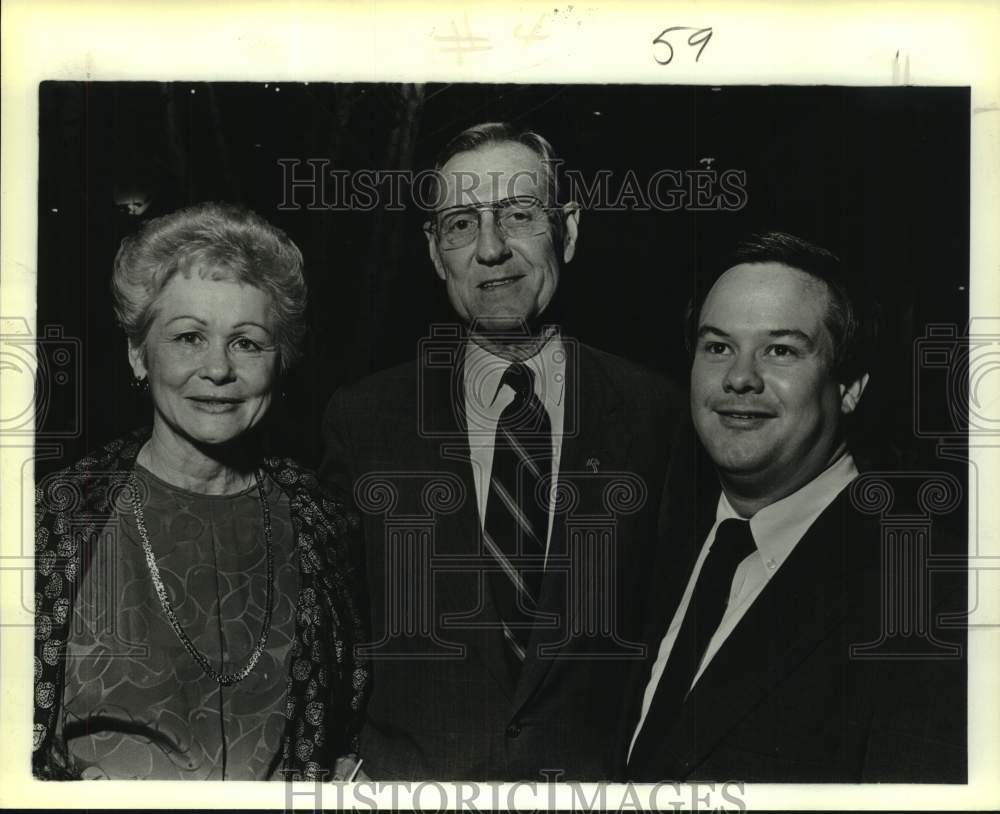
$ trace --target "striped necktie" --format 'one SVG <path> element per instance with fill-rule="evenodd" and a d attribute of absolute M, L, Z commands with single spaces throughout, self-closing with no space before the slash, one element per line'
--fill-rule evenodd
<path fill-rule="evenodd" d="M 534 373 L 522 363 L 512 363 L 504 373 L 499 386 L 507 385 L 515 391 L 514 400 L 500 413 L 495 436 L 491 477 L 484 524 L 484 545 L 499 567 L 491 574 L 491 591 L 502 624 L 512 673 L 516 680 L 525 657 L 541 586 L 547 538 L 552 457 L 551 425 L 544 407 L 534 391 Z"/>

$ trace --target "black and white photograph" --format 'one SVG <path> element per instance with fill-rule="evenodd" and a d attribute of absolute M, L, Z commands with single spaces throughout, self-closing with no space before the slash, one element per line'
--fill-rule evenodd
<path fill-rule="evenodd" d="M 55 64 L 21 89 L 34 163 L 16 198 L 5 175 L 5 244 L 17 201 L 30 205 L 25 258 L 3 257 L 1 451 L 4 455 L 3 646 L 4 707 L 4 807 L 115 806 L 117 785 L 62 781 L 272 781 L 170 785 L 175 807 L 318 808 L 750 810 L 774 792 L 779 806 L 871 807 L 866 787 L 895 807 L 974 808 L 997 798 L 996 517 L 988 487 L 996 429 L 998 315 L 987 278 L 995 260 L 995 212 L 978 205 L 996 186 L 997 77 L 937 78 L 910 52 L 885 53 L 877 78 L 797 75 L 791 46 L 784 80 L 710 71 L 735 34 L 722 13 L 637 14 L 618 30 L 613 9 L 531 6 L 493 16 L 444 9 L 420 30 L 432 69 L 374 70 L 355 54 L 348 74 L 272 54 L 267 77 L 214 54 L 216 69 L 189 70 L 161 33 L 157 67 L 76 74 Z M 503 54 L 554 53 L 601 18 L 621 55 L 643 48 L 644 74 L 601 73 L 606 53 L 567 81 L 553 65 L 496 70 Z M 15 161 L 6 93 L 4 173 Z"/>

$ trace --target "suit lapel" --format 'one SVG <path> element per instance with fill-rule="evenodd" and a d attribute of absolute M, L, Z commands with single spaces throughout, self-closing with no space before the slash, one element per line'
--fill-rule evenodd
<path fill-rule="evenodd" d="M 720 492 L 718 481 L 709 461 L 695 438 L 693 424 L 686 428 L 672 457 L 661 501 L 661 515 L 659 525 L 659 548 L 652 572 L 653 579 L 647 590 L 651 610 L 644 640 L 655 649 L 650 658 L 655 660 L 660 643 L 677 609 L 705 540 L 715 521 Z"/>
<path fill-rule="evenodd" d="M 723 644 L 689 695 L 677 725 L 664 738 L 665 749 L 677 758 L 670 764 L 688 768 L 697 767 L 722 739 L 733 728 L 826 637 L 848 610 L 845 601 L 847 548 L 853 535 L 847 527 L 851 515 L 846 488 L 814 523 Z"/>
<path fill-rule="evenodd" d="M 657 556 L 642 590 L 649 608 L 643 634 L 647 657 L 632 672 L 625 702 L 624 727 L 621 738 L 625 751 L 620 757 L 624 761 L 641 713 L 646 688 L 664 636 L 676 612 L 705 539 L 714 522 L 719 495 L 718 481 L 694 435 L 694 429 L 692 425 L 685 428 L 673 453 L 661 500 Z"/>
<path fill-rule="evenodd" d="M 469 558 L 469 567 L 454 571 L 444 569 L 432 573 L 435 623 L 446 641 L 462 643 L 467 649 L 466 658 L 480 658 L 498 683 L 512 697 L 514 686 L 505 662 L 504 645 L 486 574 L 478 563 L 483 554 L 480 521 L 468 439 L 464 390 L 464 337 L 457 342 L 455 366 L 425 380 L 425 394 L 434 427 L 441 431 L 427 441 L 431 446 L 430 456 L 439 463 L 435 467 L 460 479 L 466 495 L 456 511 L 437 515 L 434 555 L 453 564 Z"/>
<path fill-rule="evenodd" d="M 668 573 L 655 569 L 644 593 L 653 599 L 653 610 L 643 632 L 643 643 L 646 649 L 645 658 L 632 669 L 624 701 L 625 706 L 622 718 L 622 727 L 618 741 L 623 751 L 617 757 L 619 769 L 623 769 L 627 761 L 628 751 L 642 712 L 642 706 L 652 669 L 658 656 L 661 643 L 682 596 L 700 547 L 690 546 L 686 551 L 678 552 L 676 561 Z"/>
<path fill-rule="evenodd" d="M 564 336 L 563 341 L 567 356 L 563 435 L 559 465 L 558 484 L 571 482 L 581 489 L 577 512 L 601 505 L 601 479 L 585 476 L 603 468 L 612 471 L 618 470 L 629 457 L 631 435 L 621 420 L 623 403 L 621 393 L 597 362 L 589 348 Z M 562 654 L 561 643 L 565 641 L 568 633 L 567 589 L 575 575 L 550 567 L 543 581 L 539 610 L 543 617 L 533 631 L 515 695 L 515 707 L 521 707 L 541 685 Z M 567 555 L 567 512 L 554 514 L 549 549 L 549 564 Z M 558 650 L 539 657 L 539 647 L 547 646 Z M 546 619 L 555 619 L 556 626 L 546 626 Z"/>
<path fill-rule="evenodd" d="M 616 463 L 628 460 L 631 437 L 627 427 L 621 426 L 620 416 L 623 406 L 622 394 L 596 360 L 591 349 L 566 337 L 564 343 L 567 360 L 567 388 L 565 392 L 564 433 L 560 458 L 560 472 L 586 472 L 601 468 L 614 470 Z M 559 523 L 552 531 L 563 530 L 563 524 Z"/>

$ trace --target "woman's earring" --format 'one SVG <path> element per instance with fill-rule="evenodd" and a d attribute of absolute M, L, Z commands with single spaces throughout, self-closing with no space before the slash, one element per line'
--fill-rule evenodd
<path fill-rule="evenodd" d="M 143 377 L 133 376 L 131 382 L 131 386 L 135 389 L 142 392 L 148 392 L 149 386 L 148 377 Z"/>

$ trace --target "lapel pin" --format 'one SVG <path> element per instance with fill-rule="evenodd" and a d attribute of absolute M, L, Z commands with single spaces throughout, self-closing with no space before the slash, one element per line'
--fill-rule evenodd
<path fill-rule="evenodd" d="M 586 467 L 590 469 L 594 474 L 598 473 L 600 462 L 598 458 L 594 457 L 589 457 L 586 462 Z"/>

